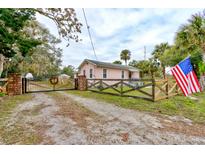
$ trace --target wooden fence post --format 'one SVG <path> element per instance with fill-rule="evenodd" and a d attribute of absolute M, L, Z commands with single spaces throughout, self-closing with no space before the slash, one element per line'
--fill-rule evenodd
<path fill-rule="evenodd" d="M 155 101 L 155 79 L 153 77 L 152 82 L 152 101 L 156 102 Z"/>
<path fill-rule="evenodd" d="M 122 97 L 123 94 L 123 80 L 121 80 L 120 85 L 120 93 Z"/>
<path fill-rule="evenodd" d="M 169 83 L 167 77 L 165 83 L 166 81 L 166 95 L 168 99 L 169 97 Z"/>
<path fill-rule="evenodd" d="M 176 90 L 177 96 L 179 93 L 179 87 L 180 86 L 176 85 Z"/>
<path fill-rule="evenodd" d="M 102 83 L 102 79 L 100 79 L 100 88 L 99 86 L 100 90 L 101 92 L 103 88 Z"/>

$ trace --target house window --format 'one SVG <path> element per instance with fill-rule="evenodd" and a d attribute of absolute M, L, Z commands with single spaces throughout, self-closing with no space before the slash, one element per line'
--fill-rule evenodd
<path fill-rule="evenodd" d="M 86 76 L 86 70 L 83 70 L 83 75 Z"/>
<path fill-rule="evenodd" d="M 90 69 L 90 78 L 93 78 L 93 69 Z"/>
<path fill-rule="evenodd" d="M 103 69 L 103 78 L 107 78 L 107 69 Z"/>
<path fill-rule="evenodd" d="M 122 71 L 121 78 L 124 79 L 124 71 Z"/>

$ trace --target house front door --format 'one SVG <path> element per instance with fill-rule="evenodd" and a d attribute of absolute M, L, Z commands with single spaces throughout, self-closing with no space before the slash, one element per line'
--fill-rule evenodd
<path fill-rule="evenodd" d="M 132 77 L 132 72 L 129 72 L 129 79 L 133 78 Z"/>

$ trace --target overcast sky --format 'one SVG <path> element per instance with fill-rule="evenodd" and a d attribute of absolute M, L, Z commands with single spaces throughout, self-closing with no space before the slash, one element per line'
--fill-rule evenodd
<path fill-rule="evenodd" d="M 111 62 L 115 61 L 120 59 L 120 54 L 121 50 L 125 49 L 129 49 L 131 52 L 131 59 L 140 60 L 144 59 L 144 45 L 147 49 L 147 58 L 149 58 L 153 49 L 156 44 L 163 42 L 168 42 L 172 45 L 175 33 L 178 29 L 180 25 L 187 23 L 187 19 L 189 19 L 192 14 L 194 14 L 204 10 L 201 9 L 85 9 L 86 14 L 88 22 L 91 32 L 98 60 L 102 61 Z M 63 66 L 68 65 L 72 65 L 76 67 L 86 58 L 91 59 L 95 59 L 95 58 L 90 42 L 83 15 L 82 9 L 76 9 L 78 19 L 83 25 L 82 32 L 79 36 L 83 41 L 79 43 L 71 42 L 69 47 L 66 47 L 67 42 L 63 41 L 60 46 L 63 50 Z M 51 33 L 58 37 L 57 30 L 55 24 L 50 20 L 40 15 L 36 18 L 49 29 Z"/>

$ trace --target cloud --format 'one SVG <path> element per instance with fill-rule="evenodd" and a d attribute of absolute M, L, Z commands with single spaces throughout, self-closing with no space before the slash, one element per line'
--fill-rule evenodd
<path fill-rule="evenodd" d="M 120 51 L 124 49 L 129 49 L 132 53 L 132 59 L 137 59 L 135 60 L 143 59 L 144 55 L 144 45 L 147 49 L 147 57 L 150 57 L 152 51 L 155 45 L 164 42 L 168 42 L 172 44 L 176 32 L 181 24 L 187 23 L 187 19 L 193 14 L 203 10 L 201 9 L 85 9 L 88 22 L 96 50 L 97 55 L 99 60 L 111 62 L 115 60 L 119 59 Z M 84 40 L 79 43 L 71 42 L 69 47 L 67 49 L 65 40 L 62 42 L 61 46 L 63 49 L 63 65 L 68 65 L 70 64 L 76 67 L 86 58 L 95 59 L 90 42 L 83 15 L 82 9 L 76 9 L 78 19 L 83 23 L 82 33 L 78 36 Z M 57 35 L 57 31 L 54 23 L 48 19 L 39 15 L 37 18 L 40 22 L 47 26 L 54 35 Z"/>

